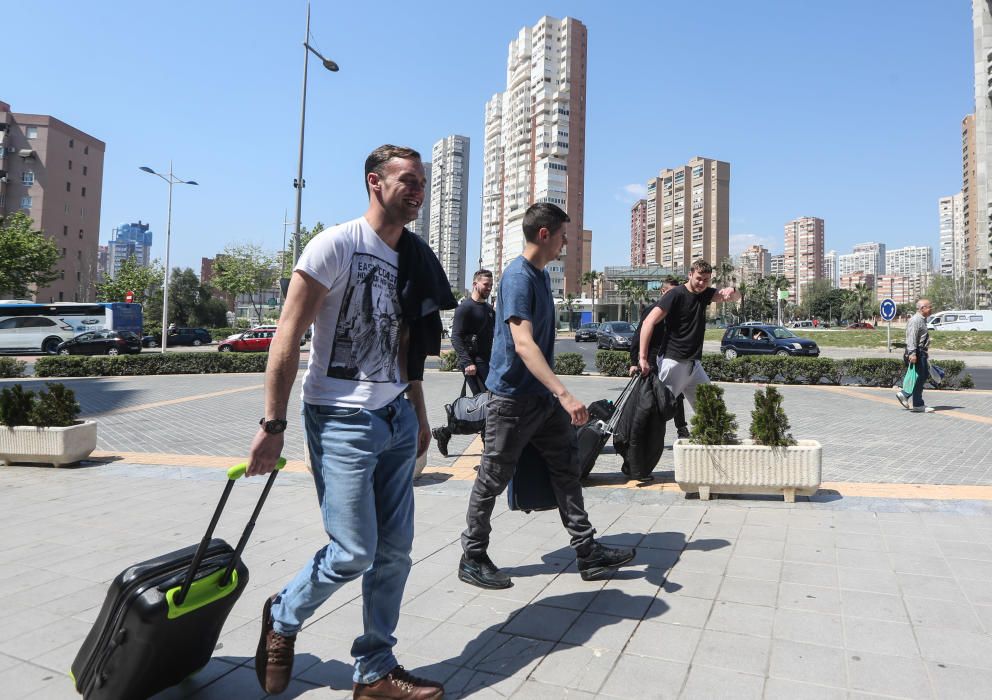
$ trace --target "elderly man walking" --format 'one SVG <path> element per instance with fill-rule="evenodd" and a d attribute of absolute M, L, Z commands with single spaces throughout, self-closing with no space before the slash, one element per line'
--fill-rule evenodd
<path fill-rule="evenodd" d="M 897 397 L 903 407 L 913 412 L 922 413 L 933 413 L 934 409 L 925 405 L 922 396 L 923 388 L 929 372 L 928 359 L 930 340 L 927 324 L 927 318 L 932 314 L 932 306 L 930 301 L 926 299 L 921 299 L 916 303 L 917 311 L 909 320 L 906 327 L 906 346 L 904 360 L 907 367 L 914 364 L 917 378 L 912 394 L 908 395 L 900 388 L 897 392 Z M 912 401 L 912 408 L 909 401 L 911 395 Z"/>

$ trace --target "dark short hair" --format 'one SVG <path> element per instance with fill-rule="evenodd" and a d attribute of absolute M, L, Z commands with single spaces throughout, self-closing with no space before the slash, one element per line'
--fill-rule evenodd
<path fill-rule="evenodd" d="M 704 259 L 697 259 L 692 264 L 690 270 L 692 272 L 697 272 L 703 274 L 711 274 L 713 271 L 712 265 Z"/>
<path fill-rule="evenodd" d="M 493 277 L 493 273 L 487 269 L 478 269 L 473 275 L 473 282 L 477 280 L 480 277 Z"/>
<path fill-rule="evenodd" d="M 372 172 L 374 172 L 383 178 L 386 164 L 393 158 L 422 160 L 419 152 L 409 147 L 397 146 L 390 144 L 385 144 L 373 150 L 366 159 L 365 164 L 365 186 L 367 191 L 370 195 L 368 180 L 368 175 Z"/>
<path fill-rule="evenodd" d="M 540 229 L 545 228 L 553 233 L 562 225 L 570 221 L 569 217 L 561 208 L 554 204 L 545 202 L 540 202 L 532 205 L 526 210 L 523 220 L 522 228 L 527 242 L 534 242 Z"/>
<path fill-rule="evenodd" d="M 668 275 L 663 279 L 663 284 L 671 286 L 676 286 L 680 284 L 680 279 L 673 275 Z"/>

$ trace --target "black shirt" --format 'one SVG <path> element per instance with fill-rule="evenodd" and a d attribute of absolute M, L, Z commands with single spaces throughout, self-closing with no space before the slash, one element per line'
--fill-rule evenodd
<path fill-rule="evenodd" d="M 495 312 L 492 306 L 486 301 L 477 302 L 470 297 L 466 297 L 455 310 L 451 333 L 452 345 L 458 356 L 459 365 L 461 369 L 480 361 L 488 363 L 491 356 L 495 323 Z"/>
<path fill-rule="evenodd" d="M 666 318 L 668 330 L 665 346 L 662 351 L 665 358 L 676 360 L 701 360 L 703 343 L 705 332 L 705 316 L 707 307 L 711 302 L 717 290 L 711 287 L 698 294 L 694 294 L 683 284 L 664 295 L 657 305 L 667 312 Z"/>

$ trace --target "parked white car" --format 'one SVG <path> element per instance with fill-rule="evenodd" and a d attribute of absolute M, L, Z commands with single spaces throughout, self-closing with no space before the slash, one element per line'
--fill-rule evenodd
<path fill-rule="evenodd" d="M 42 316 L 10 316 L 0 320 L 0 352 L 43 352 L 49 354 L 54 354 L 58 345 L 65 341 L 70 340 L 77 335 L 73 327 L 58 318 Z"/>

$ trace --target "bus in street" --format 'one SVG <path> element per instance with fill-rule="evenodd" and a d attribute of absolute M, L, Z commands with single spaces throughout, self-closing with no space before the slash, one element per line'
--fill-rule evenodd
<path fill-rule="evenodd" d="M 141 335 L 143 320 L 141 304 L 117 302 L 75 303 L 60 303 L 40 304 L 25 300 L 0 300 L 0 352 L 41 352 L 52 354 L 60 343 L 84 332 L 103 329 L 125 331 Z"/>

